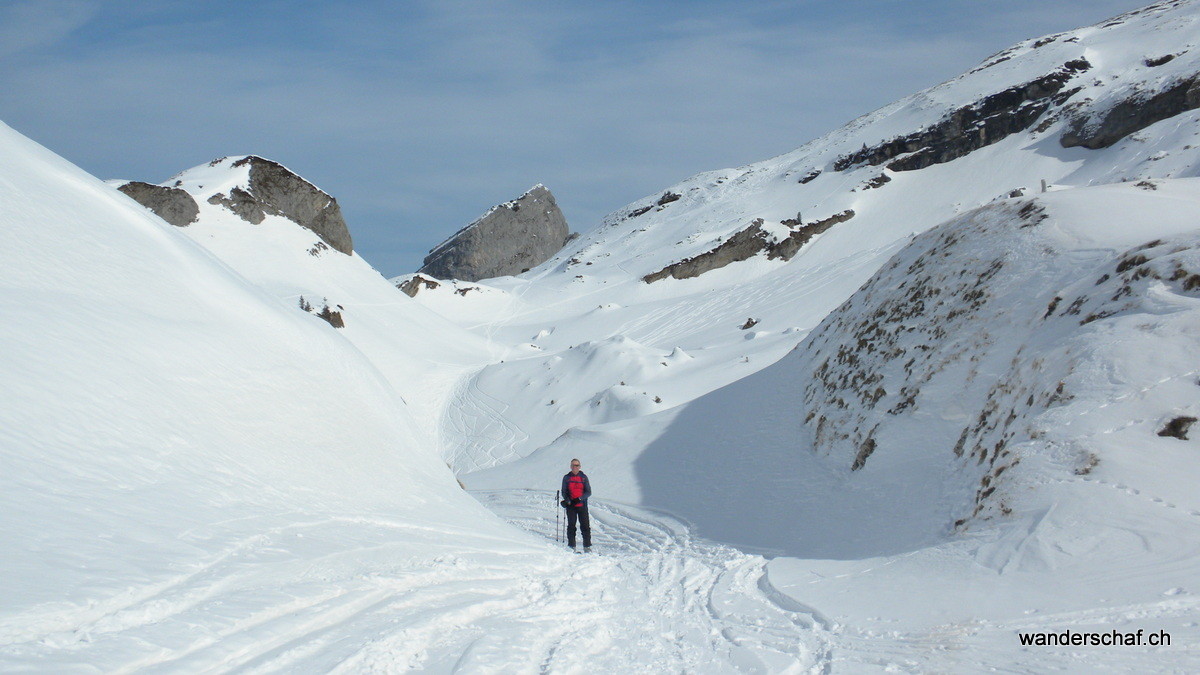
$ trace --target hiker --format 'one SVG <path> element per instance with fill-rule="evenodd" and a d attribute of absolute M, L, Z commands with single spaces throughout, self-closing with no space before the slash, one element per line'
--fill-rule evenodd
<path fill-rule="evenodd" d="M 562 493 L 564 498 L 560 504 L 567 510 L 567 533 L 568 545 L 574 551 L 576 547 L 576 525 L 577 519 L 582 535 L 584 552 L 590 552 L 591 546 L 591 539 L 590 520 L 587 501 L 591 494 L 590 482 L 586 474 L 581 471 L 581 464 L 579 459 L 572 459 L 570 465 L 570 471 L 562 477 Z"/>

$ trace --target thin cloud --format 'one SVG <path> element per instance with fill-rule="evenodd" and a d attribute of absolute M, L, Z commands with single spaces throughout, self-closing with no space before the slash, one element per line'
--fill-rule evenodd
<path fill-rule="evenodd" d="M 339 197 L 361 253 L 389 275 L 417 268 L 423 252 L 495 203 L 512 198 L 537 181 L 552 187 L 574 230 L 588 229 L 609 211 L 700 171 L 735 166 L 789 151 L 875 108 L 949 78 L 1016 40 L 1064 29 L 1132 8 L 1129 2 L 1097 0 L 1081 18 L 1080 2 L 1015 0 L 1004 4 L 973 1 L 819 3 L 491 3 L 439 2 L 361 3 L 290 14 L 267 2 L 235 12 L 186 4 L 135 3 L 129 13 L 86 14 L 95 6 L 79 3 L 68 21 L 25 14 L 30 38 L 0 74 L 0 86 L 22 95 L 0 101 L 0 116 L 20 130 L 100 176 L 163 180 L 180 170 L 224 154 L 254 152 L 283 162 Z"/>
<path fill-rule="evenodd" d="M 50 47 L 59 44 L 73 32 L 89 22 L 96 14 L 98 7 L 95 3 L 82 0 L 39 0 L 24 2 L 12 2 L 0 6 L 0 58 L 14 55 L 22 52 Z"/>

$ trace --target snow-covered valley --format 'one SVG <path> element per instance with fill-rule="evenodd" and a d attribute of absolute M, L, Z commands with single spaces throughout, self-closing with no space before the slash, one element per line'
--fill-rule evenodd
<path fill-rule="evenodd" d="M 172 226 L 125 195 L 7 127 L 0 126 L 0 350 L 5 403 L 0 412 L 0 670 L 19 672 L 723 672 L 1198 671 L 1200 660 L 1200 330 L 1200 1 L 1171 0 L 1092 26 L 1020 43 L 956 79 L 894 103 L 787 154 L 748 166 L 700 174 L 615 211 L 544 264 L 520 275 L 473 282 L 426 279 L 411 299 L 367 264 L 329 223 L 332 199 L 308 185 L 304 200 L 267 202 L 266 191 L 303 180 L 261 157 L 223 157 L 147 188 L 189 195 L 197 214 Z M 554 492 L 573 457 L 592 478 L 595 553 L 573 556 L 563 544 Z M 1022 633 L 1167 634 L 1171 644 L 1024 646 Z M 320 226 L 300 225 L 292 213 L 316 203 Z"/>

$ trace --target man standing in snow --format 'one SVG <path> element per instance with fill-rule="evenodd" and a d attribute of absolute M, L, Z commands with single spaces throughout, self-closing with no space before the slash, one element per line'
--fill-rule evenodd
<path fill-rule="evenodd" d="M 579 459 L 571 459 L 569 474 L 565 474 L 562 480 L 562 493 L 564 497 L 562 505 L 567 511 L 568 526 L 567 531 L 568 545 L 574 550 L 576 546 L 576 521 L 582 534 L 584 552 L 590 552 L 591 543 L 590 520 L 587 501 L 591 494 L 590 482 L 586 474 L 580 470 L 581 464 Z"/>

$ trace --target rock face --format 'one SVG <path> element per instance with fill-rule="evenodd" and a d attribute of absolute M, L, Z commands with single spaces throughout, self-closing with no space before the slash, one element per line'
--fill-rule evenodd
<path fill-rule="evenodd" d="M 152 211 L 168 223 L 177 227 L 184 227 L 196 221 L 199 213 L 199 208 L 195 201 L 186 191 L 176 188 L 165 187 L 137 181 L 132 181 L 120 186 L 119 190 Z"/>
<path fill-rule="evenodd" d="M 431 251 L 418 272 L 438 278 L 471 281 L 522 273 L 546 261 L 561 249 L 570 237 L 567 224 L 550 190 L 538 184 L 518 199 L 494 207 L 486 214 Z"/>
<path fill-rule="evenodd" d="M 268 214 L 283 216 L 314 232 L 333 249 L 348 255 L 353 252 L 351 236 L 335 199 L 278 163 L 252 155 L 236 161 L 231 166 L 235 169 L 249 164 L 249 183 L 246 190 L 235 186 L 228 195 L 218 193 L 208 199 L 209 203 L 223 205 L 250 223 L 259 224 Z"/>
<path fill-rule="evenodd" d="M 692 278 L 735 262 L 745 260 L 765 251 L 769 260 L 782 259 L 788 262 L 812 237 L 825 232 L 835 225 L 845 222 L 854 217 L 855 212 L 849 209 L 812 223 L 801 223 L 798 218 L 781 221 L 781 225 L 789 227 L 789 233 L 781 238 L 773 238 L 764 227 L 763 219 L 757 219 L 748 226 L 714 248 L 696 256 L 683 259 L 660 270 L 643 277 L 644 283 L 651 283 L 669 277 L 680 279 Z"/>
<path fill-rule="evenodd" d="M 1075 119 L 1060 140 L 1062 147 L 1082 146 L 1091 149 L 1099 149 L 1111 146 L 1121 139 L 1153 124 L 1190 110 L 1200 108 L 1200 74 L 1188 79 L 1177 81 L 1152 94 L 1141 92 L 1094 116 L 1085 116 Z M 1160 61 L 1154 65 L 1160 65 L 1168 61 Z"/>
<path fill-rule="evenodd" d="M 1032 126 L 1052 105 L 1064 103 L 1076 90 L 1064 90 L 1065 85 L 1078 75 L 1093 67 L 1086 59 L 1079 58 L 1065 63 L 1056 70 L 1041 77 L 996 93 L 953 111 L 932 127 L 870 147 L 865 148 L 835 160 L 834 170 L 841 171 L 860 164 L 878 165 L 886 163 L 887 168 L 893 171 L 917 170 L 956 159 Z"/>

